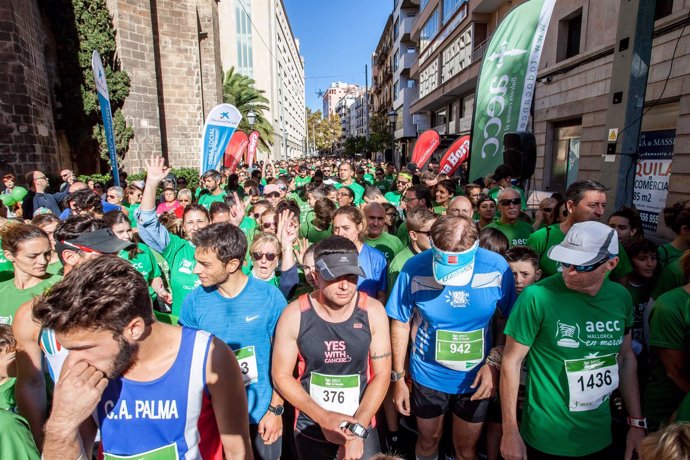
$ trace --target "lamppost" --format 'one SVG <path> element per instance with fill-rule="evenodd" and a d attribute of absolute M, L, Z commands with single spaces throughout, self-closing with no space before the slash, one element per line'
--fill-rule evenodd
<path fill-rule="evenodd" d="M 246 115 L 250 128 L 250 130 L 253 130 L 253 127 L 256 121 L 256 113 L 252 110 L 250 110 Z"/>
<path fill-rule="evenodd" d="M 399 160 L 396 154 L 395 149 L 395 130 L 397 118 L 397 112 L 392 109 L 387 113 L 390 128 L 391 136 L 391 153 L 393 161 L 395 164 L 397 169 L 400 169 Z"/>

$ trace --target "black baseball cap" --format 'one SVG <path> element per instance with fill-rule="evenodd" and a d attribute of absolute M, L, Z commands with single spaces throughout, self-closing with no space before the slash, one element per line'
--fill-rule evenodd
<path fill-rule="evenodd" d="M 507 164 L 500 164 L 496 169 L 493 175 L 493 179 L 498 181 L 504 179 L 508 177 L 513 177 L 513 171 L 511 166 Z"/>
<path fill-rule="evenodd" d="M 329 254 L 323 255 L 315 261 L 315 266 L 325 281 L 330 281 L 346 275 L 355 275 L 365 277 L 365 273 L 358 264 L 358 252 L 345 252 L 343 253 Z"/>
<path fill-rule="evenodd" d="M 101 229 L 86 233 L 74 239 L 65 241 L 66 244 L 76 247 L 82 250 L 89 250 L 105 254 L 115 254 L 122 250 L 134 247 L 136 243 L 117 238 L 110 228 L 103 228 Z"/>

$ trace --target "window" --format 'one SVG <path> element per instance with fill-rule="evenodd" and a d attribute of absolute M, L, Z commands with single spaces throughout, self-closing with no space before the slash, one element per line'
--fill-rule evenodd
<path fill-rule="evenodd" d="M 416 48 L 414 47 L 408 47 L 406 52 L 412 54 L 416 52 Z"/>
<path fill-rule="evenodd" d="M 550 185 L 548 189 L 552 191 L 564 193 L 568 186 L 578 179 L 580 145 L 582 133 L 581 119 L 577 119 L 572 121 L 559 123 L 552 125 L 554 137 L 553 154 L 550 160 Z"/>
<path fill-rule="evenodd" d="M 438 31 L 439 27 L 439 23 L 438 18 L 439 18 L 438 9 L 436 9 L 429 18 L 421 30 L 419 46 L 422 52 L 430 43 L 436 35 Z"/>
<path fill-rule="evenodd" d="M 443 23 L 445 24 L 458 9 L 466 0 L 443 0 Z"/>
<path fill-rule="evenodd" d="M 429 2 L 429 0 L 421 0 L 420 5 L 419 12 L 423 11 L 425 7 Z"/>
<path fill-rule="evenodd" d="M 656 0 L 655 13 L 654 19 L 657 20 L 663 17 L 670 15 L 672 11 L 673 7 L 673 0 Z"/>
<path fill-rule="evenodd" d="M 392 98 L 396 99 L 398 98 L 400 90 L 400 85 L 399 81 L 396 81 L 394 84 L 393 93 L 394 91 L 394 97 Z"/>
<path fill-rule="evenodd" d="M 399 18 L 397 18 L 394 25 L 394 30 L 393 32 L 394 40 L 397 39 L 399 31 Z"/>
<path fill-rule="evenodd" d="M 559 21 L 558 38 L 559 47 L 557 53 L 557 61 L 561 61 L 577 55 L 580 53 L 580 48 L 582 21 L 582 9 L 578 9 L 570 15 Z"/>
<path fill-rule="evenodd" d="M 414 88 L 416 85 L 415 80 L 411 79 L 408 79 L 406 83 L 406 87 L 409 88 Z"/>
<path fill-rule="evenodd" d="M 399 50 L 396 50 L 395 54 L 394 52 L 393 63 L 393 70 L 396 71 L 397 71 L 399 64 Z"/>

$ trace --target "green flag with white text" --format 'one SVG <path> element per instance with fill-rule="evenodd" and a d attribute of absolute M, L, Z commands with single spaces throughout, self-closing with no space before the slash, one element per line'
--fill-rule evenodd
<path fill-rule="evenodd" d="M 555 0 L 531 0 L 513 9 L 502 21 L 491 39 L 484 57 L 476 91 L 473 125 L 471 139 L 470 178 L 475 179 L 494 172 L 495 168 L 503 162 L 503 134 L 510 132 L 526 132 L 536 83 L 537 72 L 542 49 Z"/>

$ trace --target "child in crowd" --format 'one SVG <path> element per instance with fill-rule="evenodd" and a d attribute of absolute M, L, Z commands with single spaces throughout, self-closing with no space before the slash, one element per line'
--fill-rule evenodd
<path fill-rule="evenodd" d="M 0 410 L 7 410 L 14 411 L 16 407 L 16 403 L 14 394 L 16 371 L 15 352 L 16 354 L 16 343 L 10 326 L 6 324 L 0 324 Z"/>

